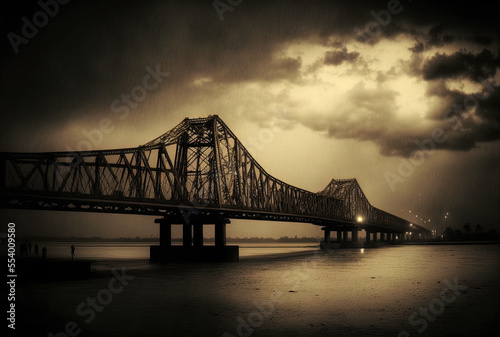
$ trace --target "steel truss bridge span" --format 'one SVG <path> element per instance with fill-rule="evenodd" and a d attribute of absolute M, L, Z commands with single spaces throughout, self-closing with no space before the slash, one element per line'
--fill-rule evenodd
<path fill-rule="evenodd" d="M 302 222 L 334 228 L 361 228 L 373 231 L 388 231 L 402 233 L 409 230 L 410 222 L 372 206 L 355 179 L 343 180 L 333 179 L 323 191 L 315 193 L 290 185 L 268 174 L 251 155 L 233 133 L 219 117 L 215 115 L 205 118 L 185 119 L 174 128 L 148 143 L 135 148 L 79 152 L 21 153 L 0 152 L 0 188 L 2 193 L 1 208 L 155 215 L 186 221 L 191 218 L 218 218 Z M 428 236 L 429 230 L 411 223 L 413 231 Z"/>

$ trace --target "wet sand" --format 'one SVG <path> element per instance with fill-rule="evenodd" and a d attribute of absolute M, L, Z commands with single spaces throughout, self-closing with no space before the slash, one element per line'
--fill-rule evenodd
<path fill-rule="evenodd" d="M 100 261 L 93 264 L 94 272 L 90 279 L 21 285 L 17 291 L 17 336 L 45 336 L 63 331 L 67 322 L 75 322 L 79 327 L 70 326 L 74 336 L 338 336 L 500 336 L 496 322 L 500 316 L 500 245 L 474 246 L 402 246 L 360 250 L 356 249 L 335 250 L 331 253 L 323 252 L 296 253 L 265 258 L 259 257 L 246 258 L 237 263 L 193 264 L 182 265 L 168 264 L 152 264 L 145 260 L 118 260 Z M 122 267 L 129 279 L 111 282 L 116 276 L 110 269 L 116 269 L 122 276 Z M 96 310 L 86 304 L 87 298 L 98 298 Z M 427 308 L 426 317 L 419 313 L 420 308 Z M 456 284 L 448 291 L 449 283 Z"/>

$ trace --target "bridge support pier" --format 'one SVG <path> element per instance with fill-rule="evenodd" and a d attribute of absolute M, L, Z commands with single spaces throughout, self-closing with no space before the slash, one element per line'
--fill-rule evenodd
<path fill-rule="evenodd" d="M 320 244 L 323 249 L 326 244 L 330 248 L 351 248 L 360 247 L 360 244 L 358 240 L 358 228 L 352 229 L 336 230 L 337 234 L 337 238 L 335 242 L 331 240 L 331 234 L 332 228 L 326 227 L 321 228 L 324 232 L 324 239 Z M 350 234 L 351 239 L 349 239 L 349 232 Z"/>
<path fill-rule="evenodd" d="M 331 243 L 331 239 L 330 234 L 331 234 L 330 229 L 326 228 L 324 230 L 324 241 L 326 244 L 330 244 Z"/>
<path fill-rule="evenodd" d="M 378 247 L 385 241 L 385 237 L 386 237 L 384 232 L 380 232 L 380 234 L 375 230 L 366 230 L 366 239 L 364 245 L 364 247 L 369 248 L 374 248 Z"/>
<path fill-rule="evenodd" d="M 194 225 L 193 223 L 193 229 L 194 233 L 193 238 L 193 246 L 196 247 L 203 247 L 203 224 L 199 223 L 195 223 Z"/>
<path fill-rule="evenodd" d="M 405 233 L 395 233 L 395 235 L 394 240 L 396 244 L 399 244 L 403 242 L 402 238 L 404 234 Z"/>
<path fill-rule="evenodd" d="M 160 224 L 160 245 L 150 247 L 150 260 L 154 262 L 192 262 L 239 261 L 239 246 L 226 246 L 226 225 L 230 221 L 227 219 L 197 217 L 193 220 L 178 217 L 172 219 L 166 218 L 156 219 L 155 222 Z M 203 226 L 206 224 L 215 224 L 215 246 L 203 246 Z M 173 246 L 171 243 L 171 225 L 176 224 L 182 225 L 183 238 L 182 242 L 182 246 Z"/>
<path fill-rule="evenodd" d="M 392 234 L 392 244 L 398 244 L 398 236 L 401 234 L 394 232 Z"/>
<path fill-rule="evenodd" d="M 164 219 L 158 219 L 160 232 L 160 246 L 163 247 L 170 247 L 171 245 L 171 224 Z"/>
<path fill-rule="evenodd" d="M 322 229 L 324 232 L 324 240 L 320 242 L 320 248 L 323 249 L 331 249 L 339 245 L 337 244 L 332 243 L 331 238 L 331 228 L 329 227 L 323 227 Z"/>
<path fill-rule="evenodd" d="M 191 223 L 187 222 L 185 223 L 183 223 L 183 246 L 186 247 L 191 247 L 192 245 L 192 227 Z"/>
<path fill-rule="evenodd" d="M 342 240 L 343 242 L 347 242 L 348 240 L 348 231 L 343 231 L 342 237 L 343 235 Z"/>
<path fill-rule="evenodd" d="M 359 229 L 354 229 L 350 231 L 351 233 L 351 241 L 348 241 L 345 245 L 346 248 L 358 248 L 362 246 L 363 245 L 359 242 L 358 233 Z"/>
<path fill-rule="evenodd" d="M 219 221 L 215 223 L 215 246 L 218 247 L 225 247 L 226 245 L 226 222 L 224 221 Z"/>

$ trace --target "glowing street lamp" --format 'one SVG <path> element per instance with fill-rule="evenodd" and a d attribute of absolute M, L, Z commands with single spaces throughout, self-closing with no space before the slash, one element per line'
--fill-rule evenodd
<path fill-rule="evenodd" d="M 363 222 L 363 217 L 362 216 L 358 216 L 356 220 L 357 220 L 358 224 L 359 223 Z"/>

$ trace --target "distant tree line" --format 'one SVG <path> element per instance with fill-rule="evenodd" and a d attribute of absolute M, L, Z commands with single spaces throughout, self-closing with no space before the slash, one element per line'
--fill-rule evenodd
<path fill-rule="evenodd" d="M 293 237 L 283 236 L 279 238 L 265 237 L 243 237 L 245 238 L 233 237 L 235 238 L 229 237 L 228 236 L 227 241 L 250 242 L 305 242 L 309 242 L 318 241 L 320 237 L 307 237 L 305 236 L 301 237 L 295 236 Z"/>
<path fill-rule="evenodd" d="M 448 226 L 443 233 L 443 238 L 446 240 L 500 240 L 500 234 L 494 229 L 490 229 L 486 233 L 480 224 L 473 226 L 467 222 L 463 225 L 462 230 L 458 229 L 454 229 Z"/>
<path fill-rule="evenodd" d="M 154 236 L 146 237 L 126 237 L 110 238 L 97 236 L 91 237 L 59 237 L 38 236 L 34 237 L 19 238 L 21 239 L 18 241 L 49 242 L 146 242 L 157 241 L 160 239 Z M 305 236 L 301 237 L 295 236 L 293 237 L 283 236 L 279 238 L 267 237 L 227 237 L 227 241 L 250 242 L 272 243 L 283 242 L 311 242 L 318 241 L 320 237 L 307 237 Z M 172 242 L 182 242 L 183 238 L 171 238 Z M 215 238 L 204 238 L 204 242 L 214 242 Z"/>

